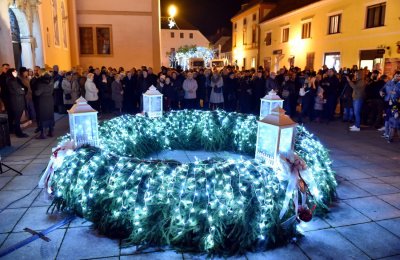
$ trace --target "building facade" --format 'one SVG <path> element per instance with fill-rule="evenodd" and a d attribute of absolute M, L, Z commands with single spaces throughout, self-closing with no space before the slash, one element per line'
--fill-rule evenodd
<path fill-rule="evenodd" d="M 396 0 L 321 0 L 311 2 L 297 9 L 288 10 L 284 13 L 272 10 L 260 24 L 261 35 L 260 48 L 260 58 L 259 63 L 270 70 L 275 71 L 284 66 L 288 67 L 293 66 L 318 70 L 324 65 L 338 70 L 344 67 L 350 67 L 354 65 L 371 69 L 380 67 L 384 72 L 391 76 L 394 71 L 400 69 L 400 1 Z M 281 10 L 278 3 L 275 10 Z M 281 1 L 283 5 L 285 0 Z"/>
<path fill-rule="evenodd" d="M 237 14 L 231 19 L 232 25 L 232 64 L 237 66 L 242 69 L 256 68 L 259 64 L 260 44 L 260 28 L 259 24 L 262 19 L 267 16 L 270 11 L 275 7 L 275 4 L 270 1 L 264 1 L 260 0 L 258 1 L 252 1 L 248 4 L 244 4 L 238 14 Z"/>
<path fill-rule="evenodd" d="M 161 62 L 162 66 L 173 67 L 173 56 L 176 51 L 181 47 L 186 46 L 209 47 L 209 42 L 207 38 L 195 27 L 187 22 L 181 19 L 175 19 L 175 25 L 171 28 L 169 27 L 167 19 L 163 18 L 161 24 Z"/>
<path fill-rule="evenodd" d="M 118 0 L 115 4 L 105 0 L 92 1 L 87 0 L 5 0 L 0 2 L 0 40 L 2 48 L 0 48 L 0 62 L 10 64 L 17 67 L 23 66 L 31 68 L 37 65 L 43 67 L 58 64 L 60 69 L 68 70 L 74 67 L 81 67 L 85 68 L 91 65 L 97 67 L 102 65 L 116 67 L 122 66 L 129 69 L 134 66 L 138 67 L 143 65 L 152 66 L 157 70 L 161 65 L 160 36 L 160 0 L 135 0 L 135 4 L 128 0 Z"/>

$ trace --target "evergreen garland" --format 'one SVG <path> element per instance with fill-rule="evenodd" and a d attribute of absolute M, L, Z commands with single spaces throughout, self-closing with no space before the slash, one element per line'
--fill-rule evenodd
<path fill-rule="evenodd" d="M 54 192 L 53 209 L 70 210 L 94 223 L 101 232 L 112 237 L 126 238 L 126 244 L 144 245 L 171 246 L 184 251 L 207 252 L 211 254 L 236 254 L 259 248 L 266 248 L 288 241 L 295 233 L 295 225 L 283 228 L 281 224 L 294 213 L 293 206 L 281 221 L 279 215 L 285 195 L 286 183 L 278 180 L 273 169 L 261 164 L 254 160 L 213 159 L 191 163 L 181 163 L 176 161 L 154 160 L 144 159 L 151 154 L 169 149 L 220 151 L 226 150 L 254 156 L 257 128 L 256 116 L 220 111 L 207 112 L 186 110 L 167 113 L 161 118 L 152 119 L 142 116 L 123 116 L 104 122 L 99 128 L 101 148 L 82 147 L 64 159 L 63 167 L 55 173 L 50 184 Z M 309 198 L 309 204 L 316 204 L 319 210 L 325 209 L 334 196 L 336 184 L 326 149 L 303 128 L 298 126 L 295 150 L 305 161 L 313 174 L 320 193 L 320 198 Z"/>

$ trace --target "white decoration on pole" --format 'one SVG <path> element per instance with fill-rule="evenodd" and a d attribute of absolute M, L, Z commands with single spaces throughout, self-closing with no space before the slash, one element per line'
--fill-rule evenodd
<path fill-rule="evenodd" d="M 157 117 L 161 117 L 163 113 L 163 94 L 161 94 L 153 85 L 144 93 L 143 94 L 143 113 L 147 114 L 150 118 Z"/>
<path fill-rule="evenodd" d="M 87 144 L 94 146 L 99 146 L 98 127 L 97 111 L 92 108 L 83 97 L 80 97 L 68 112 L 69 116 L 70 134 L 72 140 L 73 140 L 76 148 L 82 145 Z"/>
<path fill-rule="evenodd" d="M 260 118 L 263 118 L 270 114 L 271 114 L 272 110 L 278 107 L 282 108 L 283 106 L 283 99 L 280 98 L 274 90 L 271 90 L 265 97 L 261 98 L 260 114 Z"/>

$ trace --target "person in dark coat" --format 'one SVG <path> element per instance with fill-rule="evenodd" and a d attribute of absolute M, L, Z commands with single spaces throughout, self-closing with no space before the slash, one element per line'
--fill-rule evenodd
<path fill-rule="evenodd" d="M 206 78 L 204 74 L 204 69 L 200 69 L 199 72 L 195 78 L 198 84 L 198 88 L 196 92 L 196 96 L 198 100 L 198 101 L 195 102 L 198 103 L 203 110 L 205 105 L 206 89 Z"/>
<path fill-rule="evenodd" d="M 9 68 L 9 64 L 5 63 L 3 64 L 2 65 L 2 69 L 0 75 L 0 96 L 4 106 L 4 108 L 6 111 L 8 115 L 8 117 L 9 129 L 12 130 L 12 123 L 11 118 L 12 120 L 12 115 L 10 110 L 9 108 L 9 104 L 8 99 L 9 101 L 8 94 L 7 86 L 6 84 L 7 72 Z"/>
<path fill-rule="evenodd" d="M 251 76 L 249 71 L 245 71 L 245 75 L 240 78 L 239 83 L 238 95 L 239 103 L 239 109 L 241 113 L 250 113 L 251 111 L 251 106 L 250 106 L 252 95 Z"/>
<path fill-rule="evenodd" d="M 25 95 L 26 93 L 24 87 L 21 82 L 17 79 L 18 73 L 13 67 L 7 71 L 6 82 L 9 100 L 9 107 L 12 117 L 8 120 L 12 120 L 12 124 L 14 132 L 18 138 L 28 137 L 28 135 L 22 132 L 20 125 L 22 115 L 26 105 L 25 102 Z"/>
<path fill-rule="evenodd" d="M 227 77 L 224 81 L 223 91 L 225 104 L 225 110 L 228 112 L 232 112 L 236 111 L 237 105 L 237 91 L 239 87 L 239 83 L 238 80 L 233 72 L 230 72 Z"/>
<path fill-rule="evenodd" d="M 260 112 L 260 105 L 261 101 L 259 100 L 264 97 L 266 93 L 265 86 L 265 80 L 263 77 L 263 72 L 260 70 L 256 72 L 256 73 L 252 80 L 252 87 L 253 91 L 252 100 L 253 107 L 252 105 L 253 113 L 255 114 L 259 114 Z"/>
<path fill-rule="evenodd" d="M 61 114 L 66 114 L 66 111 L 64 105 L 64 96 L 62 87 L 63 75 L 62 76 L 59 72 L 59 68 L 56 64 L 54 67 L 53 65 L 53 72 L 54 92 L 54 103 L 56 111 L 57 112 Z"/>
<path fill-rule="evenodd" d="M 140 111 L 143 111 L 143 98 L 142 94 L 146 92 L 154 82 L 148 77 L 148 71 L 143 69 L 142 74 L 138 79 L 137 88 L 140 92 Z M 155 84 L 154 86 L 156 86 Z"/>
<path fill-rule="evenodd" d="M 124 91 L 123 98 L 123 106 L 124 110 L 128 113 L 134 113 L 135 111 L 134 103 L 135 99 L 135 89 L 137 85 L 137 79 L 135 71 L 132 70 L 127 73 L 127 75 L 123 80 Z"/>
<path fill-rule="evenodd" d="M 51 137 L 53 136 L 53 131 L 55 122 L 54 117 L 54 108 L 53 93 L 54 87 L 53 89 L 54 83 L 52 77 L 47 73 L 46 73 L 38 79 L 36 83 L 36 87 L 33 93 L 38 100 L 39 105 L 38 106 L 38 123 L 40 130 L 40 134 L 38 138 L 43 139 L 45 138 L 44 131 L 46 129 L 48 129 L 48 136 Z"/>
<path fill-rule="evenodd" d="M 339 80 L 332 69 L 329 69 L 327 73 L 328 75 L 327 77 L 323 79 L 321 83 L 320 83 L 322 88 L 324 89 L 324 98 L 327 100 L 324 108 L 325 118 L 328 122 L 333 120 L 337 103 L 338 98 L 339 84 Z"/>
<path fill-rule="evenodd" d="M 178 105 L 178 93 L 176 87 L 171 81 L 170 77 L 166 77 L 164 86 L 162 90 L 164 101 L 164 107 L 166 111 L 172 110 L 176 110 L 179 108 Z"/>
<path fill-rule="evenodd" d="M 287 115 L 291 115 L 292 113 L 292 109 L 296 109 L 294 106 L 294 108 L 290 105 L 292 105 L 291 100 L 291 96 L 295 94 L 295 85 L 293 81 L 291 80 L 289 75 L 288 74 L 284 76 L 284 80 L 282 83 L 279 93 L 281 97 L 284 101 L 283 104 L 283 108 L 286 112 Z"/>

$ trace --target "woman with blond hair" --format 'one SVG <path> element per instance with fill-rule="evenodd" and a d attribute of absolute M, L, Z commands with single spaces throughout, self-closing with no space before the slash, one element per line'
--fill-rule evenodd
<path fill-rule="evenodd" d="M 98 90 L 94 82 L 93 83 L 94 75 L 93 73 L 90 73 L 87 75 L 87 79 L 85 83 L 85 98 L 88 102 L 89 105 L 96 110 L 99 111 L 98 96 Z"/>

